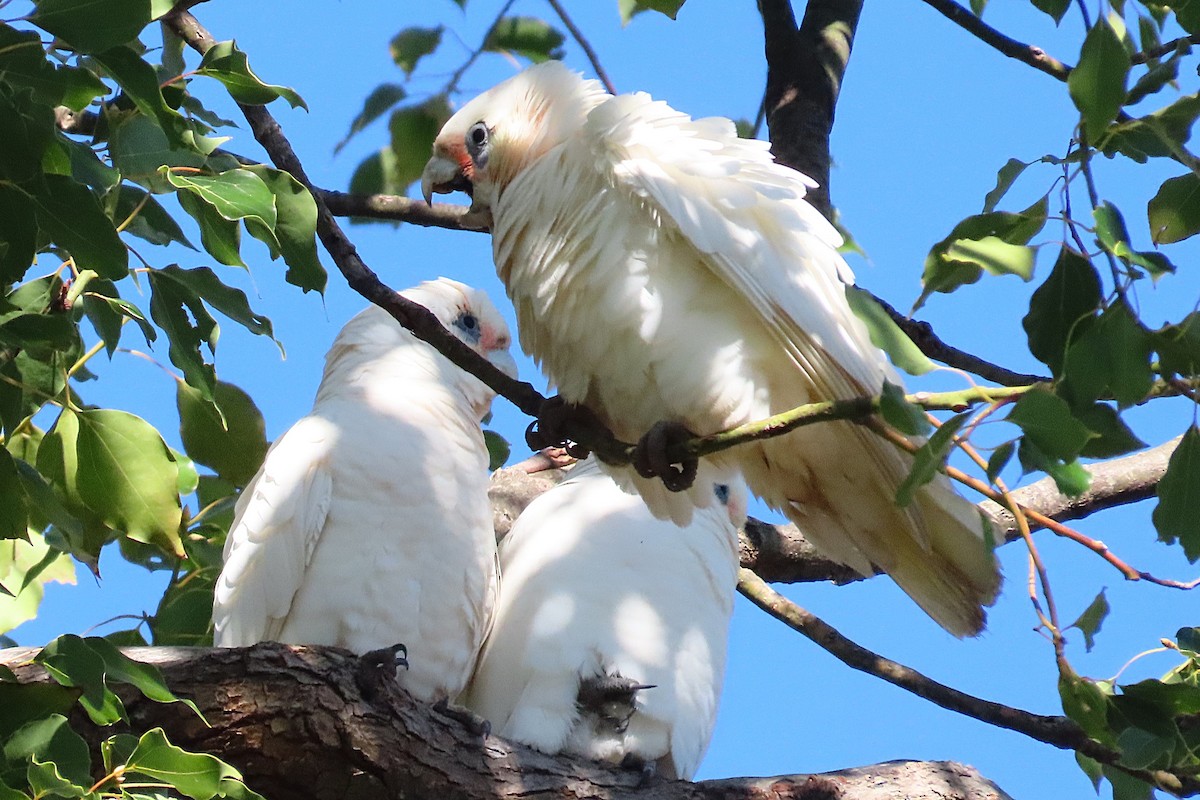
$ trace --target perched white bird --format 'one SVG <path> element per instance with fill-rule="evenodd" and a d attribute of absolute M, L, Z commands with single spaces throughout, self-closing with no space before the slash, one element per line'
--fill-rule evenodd
<path fill-rule="evenodd" d="M 573 469 L 565 481 L 535 499 L 522 513 L 500 546 L 502 581 L 495 624 L 462 702 L 491 722 L 496 732 L 549 753 L 565 751 L 617 764 L 655 767 L 660 774 L 689 780 L 699 764 L 712 733 L 722 681 L 738 563 L 736 527 L 745 519 L 746 491 L 740 479 L 707 488 L 721 501 L 697 512 L 686 528 L 653 517 L 639 497 L 622 490 L 589 459 Z"/>
<path fill-rule="evenodd" d="M 491 623 L 498 583 L 495 543 L 488 500 L 488 456 L 480 426 L 495 393 L 397 324 L 384 310 L 372 305 L 350 320 L 334 340 L 313 409 L 274 443 L 257 475 L 241 494 L 224 550 L 225 564 L 216 586 L 213 616 L 217 646 L 243 646 L 262 641 L 343 646 L 360 654 L 403 642 L 411 665 L 401 681 L 417 698 L 452 701 L 465 685 Z M 516 375 L 506 324 L 483 292 L 441 277 L 401 293 L 431 310 L 450 331 L 506 373 Z"/>
<path fill-rule="evenodd" d="M 715 433 L 807 403 L 879 393 L 885 380 L 901 382 L 846 302 L 844 290 L 854 277 L 837 251 L 840 235 L 803 197 L 813 181 L 773 161 L 766 142 L 738 138 L 729 119 L 693 119 L 642 93 L 614 96 L 557 62 L 529 68 L 471 101 L 444 124 L 422 178 L 425 194 L 467 189 L 476 212 L 491 224 L 495 264 L 516 309 L 521 346 L 541 363 L 565 400 L 588 407 L 620 437 L 632 442 L 661 421 L 681 424 L 696 434 Z M 710 465 L 739 466 L 754 493 L 789 516 L 822 552 L 863 572 L 882 568 L 940 624 L 959 636 L 978 633 L 1001 582 L 980 514 L 940 476 L 920 490 L 907 509 L 893 500 L 913 461 L 859 424 L 833 421 L 713 455 Z M 658 481 L 623 471 L 656 513 L 685 522 L 692 506 L 710 503 L 703 460 L 699 478 L 688 494 L 670 494 Z"/>

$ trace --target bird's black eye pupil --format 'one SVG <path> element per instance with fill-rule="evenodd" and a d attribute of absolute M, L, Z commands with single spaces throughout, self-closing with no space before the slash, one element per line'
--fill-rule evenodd
<path fill-rule="evenodd" d="M 477 320 L 475 316 L 468 314 L 462 318 L 462 323 L 465 328 L 472 331 L 477 325 Z"/>
<path fill-rule="evenodd" d="M 471 141 L 474 146 L 480 147 L 486 143 L 488 135 L 486 127 L 482 124 L 477 124 L 470 132 Z"/>

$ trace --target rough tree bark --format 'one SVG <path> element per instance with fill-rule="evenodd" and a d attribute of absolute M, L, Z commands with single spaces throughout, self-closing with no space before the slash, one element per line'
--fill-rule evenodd
<path fill-rule="evenodd" d="M 395 798 L 562 800 L 891 800 L 1004 800 L 1009 796 L 971 768 L 951 762 L 901 761 L 817 775 L 804 774 L 763 778 L 738 778 L 694 783 L 656 779 L 643 780 L 640 772 L 608 769 L 589 761 L 551 756 L 490 736 L 484 741 L 449 718 L 412 699 L 402 688 L 403 672 L 396 681 L 385 680 L 366 696 L 356 680 L 357 657 L 339 648 L 298 647 L 267 643 L 238 649 L 131 648 L 124 651 L 135 659 L 159 666 L 172 689 L 196 702 L 209 722 L 208 727 L 181 704 L 164 705 L 127 693 L 123 697 L 133 733 L 161 726 L 177 746 L 217 753 L 241 771 L 250 786 L 271 800 L 381 800 Z M 36 650 L 22 648 L 0 651 L 0 662 L 13 668 L 22 681 L 48 681 L 42 667 L 28 663 Z M 114 731 L 91 728 L 88 733 L 94 745 Z M 77 729 L 89 729 L 85 718 L 79 719 Z"/>

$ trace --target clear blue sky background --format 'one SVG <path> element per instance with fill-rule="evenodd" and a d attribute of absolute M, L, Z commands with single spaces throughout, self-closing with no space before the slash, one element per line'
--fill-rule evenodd
<path fill-rule="evenodd" d="M 978 212 L 1004 161 L 1064 154 L 1076 118 L 1063 84 L 990 50 L 917 0 L 866 3 L 834 130 L 832 193 L 844 221 L 870 256 L 851 259 L 860 283 L 901 308 L 917 298 L 923 257 L 963 216 Z M 1091 796 L 1089 784 L 1068 753 L 942 710 L 872 677 L 857 673 L 740 600 L 732 627 L 727 679 L 716 733 L 699 778 L 815 772 L 902 758 L 956 760 L 971 763 L 1017 798 Z M 310 0 L 262 4 L 213 0 L 194 9 L 218 40 L 236 38 L 262 79 L 292 86 L 307 99 L 310 113 L 272 106 L 314 182 L 344 190 L 357 163 L 387 141 L 383 123 L 372 126 L 335 157 L 332 151 L 373 86 L 402 78 L 388 56 L 388 39 L 405 26 L 445 24 L 451 29 L 438 56 L 421 65 L 413 89 L 435 91 L 481 37 L 501 3 L 469 0 L 465 17 L 453 3 Z M 1016 545 L 1002 549 L 1007 586 L 982 637 L 961 643 L 943 632 L 885 578 L 846 588 L 800 585 L 784 592 L 856 641 L 967 692 L 1044 714 L 1059 713 L 1052 649 L 1036 627 L 1026 590 L 1026 554 Z M 764 81 L 761 33 L 753 4 L 690 1 L 675 22 L 647 13 L 622 30 L 614 0 L 569 3 L 620 91 L 644 90 L 695 116 L 754 117 Z M 256 310 L 270 316 L 289 355 L 282 361 L 274 345 L 224 324 L 217 360 L 218 372 L 256 397 L 273 439 L 310 408 L 326 348 L 343 322 L 364 305 L 333 270 L 325 299 L 293 290 L 256 241 L 243 248 L 253 276 L 217 266 L 226 279 L 247 289 Z M 1200 599 L 1170 589 L 1126 582 L 1098 558 L 1044 534 L 1039 537 L 1064 622 L 1075 618 L 1104 586 L 1114 608 L 1089 655 L 1078 632 L 1071 634 L 1069 655 L 1080 674 L 1110 678 L 1129 657 L 1200 621 Z M 484 235 L 370 224 L 349 230 L 366 262 L 396 289 L 442 273 L 486 288 L 511 320 Z M 989 278 L 950 297 L 936 296 L 921 313 L 950 342 L 1016 369 L 1035 370 L 1020 324 L 1032 286 L 1010 278 Z M 78 586 L 50 587 L 41 616 L 14 633 L 20 643 L 36 644 L 64 631 L 82 631 L 116 614 L 152 612 L 163 582 L 106 554 L 100 584 L 83 574 Z M 119 354 L 83 397 L 145 416 L 176 444 L 173 382 L 147 361 Z M 1078 524 L 1140 568 L 1179 579 L 1197 573 L 1178 550 L 1156 544 L 1146 503 Z M 1179 172 L 1170 164 L 1143 167 L 1105 161 L 1097 165 L 1100 193 L 1124 208 L 1137 247 L 1150 247 L 1143 208 L 1161 180 Z M 1060 29 L 1024 1 L 991 2 L 987 21 L 1073 64 L 1083 37 L 1076 13 Z M 1182 274 L 1137 291 L 1143 317 L 1151 326 L 1182 317 L 1199 299 L 1195 243 L 1170 251 Z M 1173 401 L 1135 414 L 1137 432 L 1153 445 L 1183 431 L 1194 417 L 1189 405 Z M 516 70 L 511 60 L 486 54 L 465 78 L 460 103 Z M 1001 208 L 1018 211 L 1050 189 L 1055 169 L 1043 166 L 1029 169 Z M 497 401 L 495 425 L 522 455 L 525 419 L 504 401 Z M 1050 268 L 1063 229 L 1052 221 L 1040 237 L 1039 281 Z M 141 252 L 155 263 L 212 264 L 206 257 L 184 251 L 159 252 L 147 245 Z M 1160 675 L 1176 662 L 1161 655 L 1140 660 L 1124 679 Z M 961 377 L 942 373 L 909 384 L 927 389 L 961 387 Z M 193 86 L 230 119 L 237 110 L 198 80 Z M 243 127 L 232 131 L 231 150 L 260 153 Z M 520 0 L 514 13 L 551 15 L 544 2 Z M 568 40 L 566 61 L 589 72 L 580 49 Z M 523 378 L 545 385 L 531 362 L 520 358 Z M 1196 76 L 1185 68 L 1184 91 L 1196 91 Z"/>

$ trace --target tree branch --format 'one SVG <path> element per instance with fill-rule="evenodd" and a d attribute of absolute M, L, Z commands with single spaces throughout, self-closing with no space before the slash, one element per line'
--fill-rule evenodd
<path fill-rule="evenodd" d="M 175 692 L 195 701 L 212 727 L 206 726 L 181 704 L 158 704 L 130 692 L 121 691 L 134 733 L 162 725 L 176 746 L 216 753 L 239 769 L 250 787 L 274 800 L 342 800 L 347 797 L 383 799 L 417 797 L 445 800 L 580 800 L 756 800 L 768 796 L 782 800 L 819 800 L 835 796 L 844 800 L 1000 800 L 1009 797 L 971 768 L 948 762 L 896 762 L 824 774 L 728 779 L 695 783 L 657 779 L 643 781 L 640 771 L 608 769 L 597 763 L 569 757 L 552 757 L 494 736 L 481 740 L 450 719 L 411 698 L 402 688 L 403 674 L 366 698 L 354 679 L 358 658 L 339 648 L 301 647 L 264 643 L 246 649 L 128 648 L 125 654 L 158 667 Z M 40 666 L 27 663 L 37 650 L 24 648 L 0 652 L 0 662 L 13 668 L 22 682 L 49 680 Z M 92 728 L 81 713 L 75 720 L 78 731 L 87 729 L 93 746 L 115 730 Z"/>
<path fill-rule="evenodd" d="M 798 27 L 789 0 L 759 0 L 758 5 L 763 22 L 765 54 L 768 70 L 764 101 L 773 153 L 778 161 L 813 178 L 819 185 L 807 195 L 809 200 L 825 217 L 833 219 L 829 188 L 830 162 L 829 136 L 833 126 L 836 103 L 851 51 L 853 39 L 862 8 L 862 0 L 809 0 L 801 23 Z"/>
<path fill-rule="evenodd" d="M 1039 47 L 1023 43 L 1009 37 L 989 25 L 970 11 L 952 0 L 922 0 L 928 5 L 971 34 L 1008 57 L 1018 60 L 1061 81 L 1066 81 L 1072 68 L 1048 54 Z"/>
<path fill-rule="evenodd" d="M 1200 779 L 1157 770 L 1136 770 L 1120 765 L 1120 753 L 1092 739 L 1074 722 L 1066 717 L 1039 715 L 972 696 L 935 681 L 911 668 L 885 658 L 852 642 L 831 626 L 776 592 L 750 570 L 739 569 L 739 592 L 761 609 L 803 635 L 850 667 L 882 679 L 944 708 L 1002 728 L 1009 729 L 1058 748 L 1074 750 L 1104 764 L 1112 765 L 1139 779 L 1170 792 L 1194 794 L 1200 791 Z"/>
<path fill-rule="evenodd" d="M 600 62 L 598 56 L 590 43 L 568 15 L 565 9 L 558 0 L 546 0 L 584 52 L 598 78 L 610 94 L 617 94 L 615 87 Z"/>

